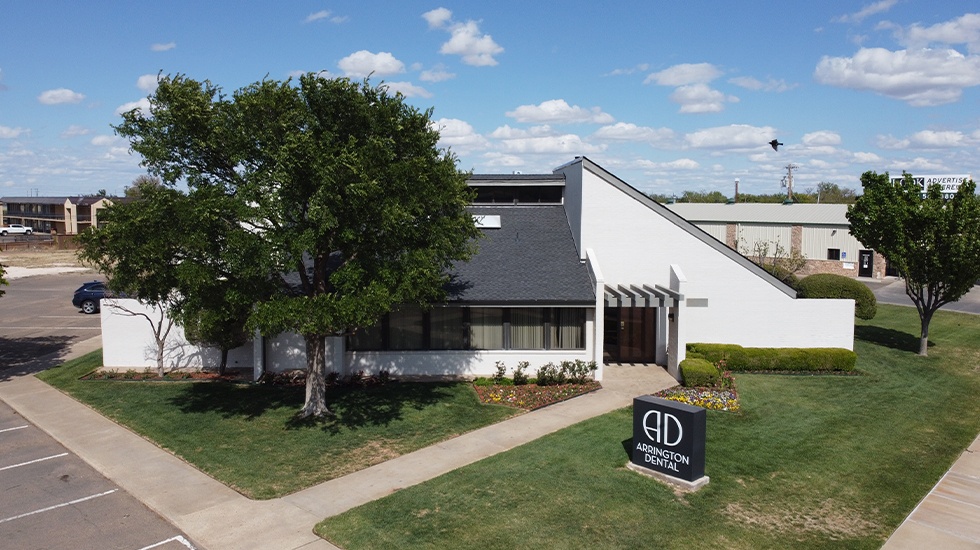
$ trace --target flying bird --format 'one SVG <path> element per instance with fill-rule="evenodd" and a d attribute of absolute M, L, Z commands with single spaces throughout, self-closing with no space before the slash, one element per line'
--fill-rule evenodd
<path fill-rule="evenodd" d="M 784 145 L 784 144 L 780 142 L 779 143 L 777 139 L 774 139 L 769 143 L 775 151 L 778 151 L 778 146 Z"/>

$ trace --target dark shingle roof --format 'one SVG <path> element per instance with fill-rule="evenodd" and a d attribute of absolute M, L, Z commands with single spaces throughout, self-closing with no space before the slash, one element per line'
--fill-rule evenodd
<path fill-rule="evenodd" d="M 594 286 L 587 265 L 580 261 L 563 206 L 482 206 L 468 208 L 473 215 L 499 215 L 502 226 L 498 229 L 483 229 L 484 237 L 478 241 L 479 250 L 469 262 L 458 262 L 454 268 L 454 279 L 450 300 L 456 302 L 496 304 L 576 304 L 580 305 L 595 304 Z"/>

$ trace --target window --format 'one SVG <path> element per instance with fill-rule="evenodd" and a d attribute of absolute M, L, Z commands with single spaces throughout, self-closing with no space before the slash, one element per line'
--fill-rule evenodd
<path fill-rule="evenodd" d="M 478 307 L 470 309 L 470 349 L 504 349 L 503 330 L 503 310 L 499 308 L 487 308 Z"/>
<path fill-rule="evenodd" d="M 829 248 L 827 254 L 827 260 L 841 260 L 841 253 L 840 249 L 833 248 Z"/>
<path fill-rule="evenodd" d="M 552 312 L 552 316 L 549 329 L 550 349 L 585 349 L 585 310 L 581 308 L 554 308 Z"/>
<path fill-rule="evenodd" d="M 458 350 L 467 348 L 466 338 L 467 334 L 464 322 L 464 309 L 457 307 L 436 307 L 429 312 L 430 324 L 430 349 L 439 350 Z"/>
<path fill-rule="evenodd" d="M 405 306 L 389 313 L 389 347 L 393 350 L 419 350 L 425 348 L 424 335 L 423 311 L 419 308 Z"/>
<path fill-rule="evenodd" d="M 586 308 L 506 308 L 484 307 L 435 307 L 427 312 L 413 306 L 399 308 L 385 316 L 376 326 L 357 329 L 348 339 L 347 347 L 352 351 L 417 350 L 487 350 L 508 349 L 531 350 L 556 349 L 568 350 L 585 348 L 586 334 L 585 330 Z"/>
<path fill-rule="evenodd" d="M 510 349 L 544 349 L 544 310 L 537 308 L 515 308 L 510 310 Z"/>

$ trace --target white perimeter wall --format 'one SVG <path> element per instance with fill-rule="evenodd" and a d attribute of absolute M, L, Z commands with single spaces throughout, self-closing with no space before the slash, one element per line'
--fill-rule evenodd
<path fill-rule="evenodd" d="M 853 317 L 854 305 L 852 300 L 804 300 L 791 297 L 760 274 L 744 266 L 664 217 L 660 212 L 669 213 L 664 207 L 642 201 L 604 179 L 602 170 L 586 159 L 558 169 L 566 175 L 566 208 L 571 211 L 580 209 L 580 215 L 568 214 L 581 256 L 589 248 L 595 249 L 606 284 L 641 284 L 670 286 L 670 264 L 679 265 L 688 281 L 680 288 L 687 300 L 707 299 L 708 307 L 686 307 L 682 315 L 687 342 L 733 343 L 753 347 L 833 347 L 853 349 Z"/>

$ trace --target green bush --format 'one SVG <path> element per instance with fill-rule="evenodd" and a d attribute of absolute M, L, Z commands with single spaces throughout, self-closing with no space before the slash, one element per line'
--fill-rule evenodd
<path fill-rule="evenodd" d="M 873 319 L 877 311 L 876 299 L 872 291 L 864 284 L 852 278 L 834 274 L 814 274 L 800 280 L 797 289 L 801 298 L 821 299 L 826 298 L 847 298 L 855 300 L 855 316 L 861 319 L 868 320 Z"/>
<path fill-rule="evenodd" d="M 704 359 L 698 358 L 687 358 L 680 362 L 680 370 L 682 375 L 683 385 L 686 387 L 714 387 L 719 381 L 721 372 L 710 362 Z"/>
<path fill-rule="evenodd" d="M 854 370 L 857 355 L 852 351 L 841 348 L 746 348 L 733 344 L 719 344 L 693 343 L 687 345 L 688 357 L 696 355 L 712 363 L 725 361 L 727 370 L 736 371 L 786 371 L 790 372 L 829 371 L 846 372 Z"/>
<path fill-rule="evenodd" d="M 526 372 L 526 370 L 529 366 L 529 361 L 520 361 L 516 367 L 513 372 L 513 384 L 516 386 L 527 385 L 529 382 L 529 377 Z"/>

